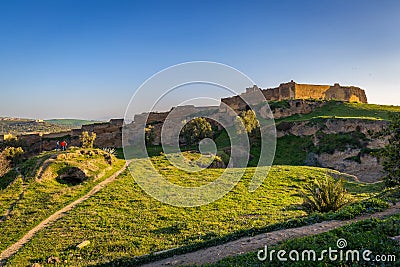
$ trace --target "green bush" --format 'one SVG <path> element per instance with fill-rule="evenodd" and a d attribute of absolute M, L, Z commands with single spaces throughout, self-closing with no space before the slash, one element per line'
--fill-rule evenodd
<path fill-rule="evenodd" d="M 24 150 L 20 147 L 7 147 L 3 150 L 2 154 L 6 157 L 5 158 L 10 161 L 14 164 L 19 163 L 21 159 L 23 154 L 24 154 Z"/>
<path fill-rule="evenodd" d="M 324 179 L 316 179 L 312 185 L 305 186 L 305 192 L 302 192 L 303 200 L 302 206 L 309 212 L 317 211 L 322 212 L 336 211 L 342 207 L 349 202 L 349 198 L 347 193 L 344 187 L 344 180 L 342 179 L 336 181 L 330 176 L 326 175 Z"/>
<path fill-rule="evenodd" d="M 237 132 L 240 134 L 242 134 L 242 127 L 238 127 L 238 123 L 242 122 L 244 126 L 246 133 L 252 133 L 255 129 L 259 127 L 259 123 L 256 117 L 256 115 L 254 111 L 252 110 L 242 111 L 241 114 L 236 118 L 236 122 L 235 124 L 237 127 Z"/>
<path fill-rule="evenodd" d="M 80 135 L 80 140 L 82 144 L 82 148 L 93 148 L 93 145 L 96 138 L 96 133 L 92 132 L 90 135 L 89 132 L 85 131 Z"/>
<path fill-rule="evenodd" d="M 182 134 L 185 141 L 187 145 L 195 145 L 200 141 L 205 138 L 211 138 L 213 133 L 211 125 L 206 119 L 201 117 L 197 117 L 189 121 L 188 123 L 184 122 L 182 123 L 186 123 L 182 129 Z"/>

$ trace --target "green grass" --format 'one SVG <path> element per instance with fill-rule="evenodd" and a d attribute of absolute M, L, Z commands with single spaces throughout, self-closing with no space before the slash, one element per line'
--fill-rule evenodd
<path fill-rule="evenodd" d="M 10 206 L 19 196 L 22 191 L 22 184 L 23 182 L 21 176 L 17 177 L 17 173 L 15 171 L 11 171 L 5 176 L 1 178 L 0 179 L 0 185 L 1 183 L 0 192 L 0 217 L 4 215 Z"/>
<path fill-rule="evenodd" d="M 227 258 L 220 261 L 215 264 L 205 265 L 218 267 L 227 266 L 312 266 L 375 266 L 372 264 L 377 264 L 377 266 L 399 266 L 400 262 L 400 246 L 397 242 L 389 238 L 400 234 L 400 229 L 398 226 L 400 223 L 400 213 L 385 219 L 369 219 L 324 233 L 313 236 L 288 240 L 283 242 L 279 245 L 268 247 L 268 251 L 275 250 L 275 251 L 284 250 L 288 252 L 295 250 L 301 252 L 304 250 L 314 250 L 318 256 L 321 255 L 321 251 L 330 247 L 337 250 L 337 239 L 344 238 L 347 242 L 347 247 L 343 248 L 344 253 L 348 250 L 357 250 L 361 251 L 360 258 L 362 258 L 362 251 L 367 249 L 372 251 L 373 255 L 395 255 L 397 260 L 388 262 L 369 262 L 361 260 L 353 262 L 351 261 L 330 261 L 327 256 L 321 261 L 314 262 L 308 261 L 301 262 L 289 261 L 285 263 L 278 261 L 276 257 L 271 261 L 267 260 L 262 262 L 257 259 L 257 252 L 253 252 L 234 257 Z"/>
<path fill-rule="evenodd" d="M 247 168 L 244 176 L 234 189 L 218 201 L 204 206 L 191 208 L 175 207 L 161 203 L 149 196 L 137 185 L 128 172 L 124 172 L 118 179 L 88 200 L 77 207 L 51 226 L 40 232 L 8 262 L 9 266 L 25 266 L 35 262 L 44 263 L 49 256 L 57 256 L 68 265 L 83 266 L 90 264 L 99 264 L 128 257 L 131 261 L 133 257 L 171 248 L 197 246 L 215 240 L 223 240 L 228 236 L 235 236 L 245 233 L 250 233 L 295 218 L 305 217 L 305 212 L 297 208 L 301 201 L 298 191 L 304 185 L 316 177 L 322 177 L 328 170 L 320 168 L 304 167 L 274 166 L 271 170 L 270 174 L 258 190 L 252 193 L 247 190 L 255 168 Z M 166 163 L 165 157 L 162 155 L 151 159 L 157 168 L 172 182 L 185 186 L 199 185 L 212 181 L 222 173 L 224 169 L 206 169 L 203 174 L 196 175 L 177 170 Z M 348 181 L 346 186 L 356 199 L 362 199 L 382 190 L 382 183 L 369 185 Z M 76 245 L 85 240 L 89 240 L 91 244 L 82 250 L 76 249 Z"/>
<path fill-rule="evenodd" d="M 287 122 L 294 121 L 304 121 L 309 120 L 315 118 L 359 118 L 363 119 L 384 120 L 389 120 L 389 113 L 400 113 L 400 106 L 393 106 L 370 104 L 356 103 L 352 103 L 333 101 L 329 101 L 327 104 L 320 108 L 319 108 L 308 114 L 298 114 L 288 117 L 276 120 L 276 124 L 283 121 Z"/>
<path fill-rule="evenodd" d="M 38 182 L 34 178 L 39 171 L 38 167 L 42 164 L 36 164 L 35 162 L 43 163 L 43 158 L 48 158 L 50 153 L 44 153 L 28 161 L 20 167 L 23 173 L 26 175 L 24 196 L 14 207 L 11 216 L 7 218 L 4 222 L 0 223 L 0 231 L 2 237 L 0 241 L 0 252 L 15 242 L 40 222 L 59 209 L 65 206 L 86 193 L 96 184 L 108 177 L 123 166 L 124 161 L 115 159 L 112 166 L 108 165 L 100 150 L 75 150 L 62 153 L 58 153 L 58 158 L 54 160 L 43 173 L 42 179 Z M 72 185 L 60 182 L 56 178 L 65 167 L 75 166 L 87 172 L 88 180 L 78 185 Z M 1 200 L 5 200 L 0 206 L 2 212 L 15 200 L 22 189 L 22 180 L 19 178 L 0 191 Z M 84 151 L 83 155 L 79 151 Z"/>
<path fill-rule="evenodd" d="M 300 137 L 298 136 L 288 135 L 277 139 L 277 144 L 274 162 L 275 165 L 305 165 L 306 158 L 309 148 L 313 145 L 311 136 L 306 136 Z"/>

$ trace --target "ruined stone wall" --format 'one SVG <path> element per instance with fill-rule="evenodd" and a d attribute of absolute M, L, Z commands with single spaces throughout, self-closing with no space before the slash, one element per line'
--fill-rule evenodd
<path fill-rule="evenodd" d="M 341 86 L 338 84 L 334 84 L 336 85 L 330 87 L 326 92 L 326 98 L 329 99 L 337 99 L 352 102 L 368 103 L 365 91 L 357 87 L 351 86 L 347 87 Z"/>
<path fill-rule="evenodd" d="M 292 82 L 280 84 L 277 88 L 266 89 L 262 90 L 263 94 L 267 100 L 276 100 L 299 99 L 334 99 L 343 101 L 356 102 L 367 103 L 367 98 L 364 90 L 360 88 L 352 86 L 341 86 L 338 84 L 332 85 L 334 86 L 326 85 L 300 84 L 290 81 Z"/>
<path fill-rule="evenodd" d="M 285 99 L 294 99 L 295 97 L 295 83 L 292 81 L 288 83 L 283 83 L 278 86 L 277 88 L 263 89 L 262 92 L 264 96 L 267 100 L 276 101 L 282 100 Z"/>
<path fill-rule="evenodd" d="M 327 99 L 326 94 L 326 92 L 332 87 L 328 85 L 320 85 L 300 84 L 295 84 L 295 98 L 298 99 L 311 99 L 309 98 L 316 99 Z M 344 99 L 339 99 L 342 100 L 346 100 Z"/>
<path fill-rule="evenodd" d="M 338 83 L 332 86 L 328 85 L 298 84 L 292 81 L 291 82 L 279 84 L 279 87 L 266 89 L 261 89 L 261 91 L 267 101 L 277 101 L 295 99 L 319 99 L 328 100 L 332 99 L 350 102 L 368 103 L 366 95 L 364 90 L 360 88 L 352 86 L 340 86 Z M 255 84 L 253 87 L 246 89 L 246 93 L 236 96 L 221 99 L 222 102 L 230 107 L 237 112 L 239 112 L 247 109 L 247 105 L 243 99 L 243 97 L 250 94 L 255 90 L 260 90 Z"/>
<path fill-rule="evenodd" d="M 106 147 L 111 147 L 118 148 L 122 147 L 122 131 L 123 119 L 112 119 L 110 122 L 85 125 L 80 128 L 82 129 L 74 129 L 70 131 L 46 134 L 27 134 L 18 136 L 18 140 L 22 141 L 27 152 L 32 153 L 38 153 L 42 151 L 55 150 L 57 141 L 66 141 L 69 146 L 79 146 L 80 142 L 79 137 L 83 131 L 93 132 L 96 133 L 96 139 L 94 145 L 101 148 Z"/>
<path fill-rule="evenodd" d="M 236 111 L 241 111 L 246 110 L 247 105 L 243 99 L 239 96 L 234 96 L 232 97 L 227 98 L 223 98 L 222 97 L 221 102 L 225 104 L 231 108 Z"/>
<path fill-rule="evenodd" d="M 334 86 L 325 85 L 321 85 L 299 84 L 295 84 L 295 99 L 306 99 L 310 98 L 317 99 L 334 99 L 344 101 L 353 102 L 368 103 L 366 95 L 364 90 L 360 88 L 352 86 L 340 86 L 337 82 Z"/>

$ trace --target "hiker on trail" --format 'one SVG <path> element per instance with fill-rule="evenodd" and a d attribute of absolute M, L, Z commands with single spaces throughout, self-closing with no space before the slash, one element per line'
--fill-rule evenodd
<path fill-rule="evenodd" d="M 60 147 L 60 143 L 61 142 L 57 141 L 56 146 L 56 151 L 58 151 Z"/>
<path fill-rule="evenodd" d="M 65 151 L 66 149 L 67 144 L 66 141 L 62 141 L 61 144 L 62 151 Z"/>

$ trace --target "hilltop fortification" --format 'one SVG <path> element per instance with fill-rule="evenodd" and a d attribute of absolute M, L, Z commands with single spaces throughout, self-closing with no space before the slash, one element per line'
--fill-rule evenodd
<path fill-rule="evenodd" d="M 271 110 L 275 119 L 290 116 L 294 114 L 306 114 L 317 108 L 322 107 L 326 103 L 309 99 L 334 99 L 343 101 L 367 103 L 367 99 L 364 90 L 354 86 L 324 85 L 298 84 L 292 81 L 288 83 L 281 83 L 278 88 L 264 89 L 260 89 L 255 85 L 239 96 L 221 99 L 222 102 L 232 108 L 234 112 L 230 116 L 236 116 L 236 113 L 247 109 L 247 105 L 242 98 L 247 99 L 246 95 L 250 95 L 257 90 L 261 90 L 266 99 L 271 101 L 288 100 L 287 108 L 275 108 L 271 105 Z M 22 135 L 18 137 L 29 145 L 30 151 L 35 152 L 54 149 L 57 141 L 66 139 L 69 145 L 79 146 L 79 136 L 83 131 L 94 132 L 97 134 L 95 146 L 100 147 L 122 147 L 122 133 L 123 119 L 114 119 L 109 122 L 85 125 L 80 129 L 49 134 L 32 134 Z M 226 111 L 223 105 L 219 107 L 206 107 L 184 106 L 176 107 L 166 112 L 154 112 L 139 114 L 135 115 L 134 122 L 129 126 L 133 128 L 141 122 L 153 125 L 156 134 L 155 143 L 160 143 L 161 127 L 168 116 L 176 124 L 170 127 L 178 129 L 184 119 L 191 114 L 197 114 L 199 115 L 207 113 L 213 114 L 218 112 L 218 108 L 222 113 Z M 268 117 L 265 111 L 261 110 L 261 117 Z M 0 142 L 5 138 L 0 135 Z"/>
<path fill-rule="evenodd" d="M 246 89 L 246 92 L 239 96 L 228 97 L 220 100 L 235 110 L 245 110 L 247 105 L 243 100 L 243 96 L 251 93 L 260 89 L 267 101 L 275 101 L 297 99 L 313 99 L 330 100 L 332 99 L 349 102 L 353 102 L 368 103 L 366 95 L 364 90 L 358 87 L 352 86 L 342 86 L 336 83 L 332 86 L 328 85 L 300 84 L 296 83 L 293 80 L 289 82 L 280 84 L 277 88 L 262 89 L 255 85 L 252 87 Z"/>

